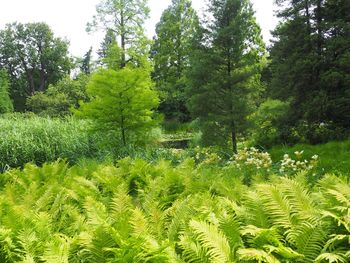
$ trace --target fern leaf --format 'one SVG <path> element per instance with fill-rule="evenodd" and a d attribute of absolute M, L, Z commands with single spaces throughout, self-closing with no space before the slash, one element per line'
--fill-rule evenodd
<path fill-rule="evenodd" d="M 189 226 L 196 235 L 201 245 L 206 249 L 209 256 L 212 262 L 222 263 L 230 261 L 231 250 L 227 239 L 217 227 L 211 224 L 204 222 L 194 220 L 190 220 Z"/>
<path fill-rule="evenodd" d="M 250 261 L 255 260 L 259 262 L 276 263 L 280 263 L 280 261 L 272 255 L 270 255 L 266 252 L 263 250 L 262 250 L 250 248 L 246 249 L 239 249 L 237 253 L 238 253 L 239 259 L 242 261 Z"/>
<path fill-rule="evenodd" d="M 329 263 L 346 263 L 348 262 L 347 259 L 340 255 L 339 255 L 332 253 L 323 253 L 316 258 L 315 262 L 318 263 L 325 262 L 325 261 Z"/>

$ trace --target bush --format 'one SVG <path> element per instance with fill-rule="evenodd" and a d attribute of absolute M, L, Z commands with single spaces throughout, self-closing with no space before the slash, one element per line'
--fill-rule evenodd
<path fill-rule="evenodd" d="M 23 166 L 25 163 L 32 162 L 40 165 L 48 161 L 53 161 L 59 158 L 66 159 L 70 162 L 74 162 L 83 157 L 91 157 L 96 156 L 96 151 L 95 143 L 92 137 L 87 134 L 87 122 L 78 120 L 71 118 L 63 120 L 59 119 L 42 118 L 31 114 L 13 114 L 0 117 L 0 171 L 7 167 L 16 167 Z"/>

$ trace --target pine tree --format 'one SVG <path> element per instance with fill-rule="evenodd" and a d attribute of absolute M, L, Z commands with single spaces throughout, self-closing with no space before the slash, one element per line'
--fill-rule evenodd
<path fill-rule="evenodd" d="M 207 21 L 203 29 L 196 47 L 191 58 L 192 69 L 189 75 L 191 85 L 188 93 L 190 97 L 189 106 L 193 117 L 198 118 L 203 133 L 202 138 L 204 145 L 218 144 L 225 145 L 231 144 L 233 151 L 237 153 L 237 134 L 245 130 L 248 116 L 254 103 L 254 97 L 258 91 L 259 79 L 263 56 L 265 51 L 261 36 L 261 31 L 255 20 L 252 6 L 249 0 L 210 0 L 209 11 L 212 18 Z"/>
<path fill-rule="evenodd" d="M 335 130 L 349 129 L 349 104 L 350 98 L 349 93 L 349 73 L 347 69 L 350 62 L 349 55 L 349 18 L 350 6 L 349 1 L 317 0 L 300 0 L 296 1 L 286 0 L 280 0 L 276 3 L 281 7 L 277 15 L 282 19 L 280 23 L 273 33 L 275 39 L 271 51 L 271 66 L 272 78 L 269 89 L 269 94 L 274 98 L 291 101 L 288 124 L 291 135 L 291 130 L 305 123 L 307 128 L 299 131 L 301 137 L 305 137 L 309 142 L 319 143 L 339 136 L 338 132 L 334 133 Z M 334 135 L 316 138 L 315 133 L 323 122 Z"/>
<path fill-rule="evenodd" d="M 197 15 L 193 8 L 190 0 L 173 0 L 171 5 L 163 12 L 160 22 L 156 25 L 156 35 L 152 49 L 152 55 L 154 62 L 154 70 L 153 77 L 156 83 L 156 88 L 160 93 L 162 101 L 160 106 L 160 110 L 169 120 L 174 118 L 180 121 L 185 121 L 189 120 L 189 113 L 186 106 L 185 88 L 187 83 L 186 76 L 186 72 L 190 66 L 189 61 L 189 57 L 192 51 L 191 46 L 193 35 L 198 31 L 199 23 Z"/>

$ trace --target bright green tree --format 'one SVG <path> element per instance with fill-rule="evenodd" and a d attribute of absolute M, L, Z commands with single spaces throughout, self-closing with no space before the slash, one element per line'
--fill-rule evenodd
<path fill-rule="evenodd" d="M 148 0 L 102 0 L 96 7 L 96 14 L 93 18 L 93 21 L 87 25 L 87 30 L 89 31 L 102 28 L 107 33 L 106 35 L 107 41 L 115 38 L 121 50 L 119 54 L 120 66 L 121 68 L 125 67 L 127 63 L 139 64 L 139 58 L 148 53 L 148 41 L 144 33 L 144 22 L 149 16 L 150 11 L 147 5 Z M 108 44 L 104 46 L 102 52 L 107 50 L 109 48 Z"/>
<path fill-rule="evenodd" d="M 0 114 L 10 112 L 14 111 L 13 110 L 13 105 L 9 95 L 9 82 L 8 77 L 6 71 L 2 70 L 0 70 Z"/>
<path fill-rule="evenodd" d="M 160 20 L 156 27 L 156 35 L 152 49 L 152 55 L 154 63 L 154 68 L 153 79 L 155 80 L 157 89 L 160 93 L 161 99 L 160 110 L 169 120 L 174 118 L 180 121 L 184 121 L 189 120 L 189 113 L 186 106 L 185 88 L 187 83 L 186 78 L 186 72 L 190 66 L 189 57 L 192 51 L 192 42 L 193 36 L 199 28 L 199 23 L 197 15 L 190 0 L 173 0 L 171 5 L 164 11 Z"/>
<path fill-rule="evenodd" d="M 211 0 L 209 5 L 210 19 L 205 23 L 196 48 L 193 53 L 191 60 L 191 69 L 189 77 L 190 82 L 189 97 L 189 106 L 193 117 L 197 118 L 203 134 L 201 139 L 205 145 L 213 145 L 217 144 L 225 146 L 231 145 L 234 152 L 237 152 L 237 134 L 244 131 L 247 126 L 247 117 L 254 105 L 254 100 L 260 88 L 260 74 L 265 50 L 261 35 L 261 31 L 256 22 L 250 0 Z"/>
<path fill-rule="evenodd" d="M 81 108 L 76 112 L 78 116 L 93 120 L 95 131 L 100 131 L 106 134 L 110 134 L 125 146 L 138 141 L 142 140 L 156 123 L 154 109 L 157 108 L 159 101 L 156 91 L 154 90 L 149 71 L 142 68 L 136 68 L 124 67 L 126 68 L 116 70 L 110 69 L 101 69 L 91 76 L 91 80 L 88 85 L 87 92 L 92 99 L 90 102 L 81 104 Z"/>

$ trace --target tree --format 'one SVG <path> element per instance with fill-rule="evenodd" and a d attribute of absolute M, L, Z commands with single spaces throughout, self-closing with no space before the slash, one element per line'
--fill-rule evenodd
<path fill-rule="evenodd" d="M 237 134 L 246 128 L 247 118 L 254 103 L 254 97 L 258 92 L 260 85 L 260 73 L 262 66 L 263 56 L 265 51 L 260 29 L 255 20 L 250 0 L 210 0 L 209 11 L 212 18 L 207 21 L 191 58 L 191 70 L 189 76 L 191 83 L 188 93 L 189 97 L 189 107 L 192 115 L 198 119 L 203 134 L 201 139 L 205 145 L 220 144 L 226 146 L 230 140 L 233 151 L 237 153 Z"/>
<path fill-rule="evenodd" d="M 68 43 L 62 39 L 54 37 L 53 32 L 46 23 L 30 23 L 26 24 L 16 23 L 6 25 L 5 29 L 0 31 L 0 68 L 4 68 L 8 71 L 10 78 L 10 94 L 15 104 L 16 110 L 23 110 L 25 107 L 25 102 L 26 97 L 34 95 L 38 91 L 44 92 L 50 84 L 54 84 L 65 75 L 69 73 L 72 66 L 71 60 L 68 54 Z"/>
<path fill-rule="evenodd" d="M 80 68 L 81 72 L 82 72 L 87 75 L 91 74 L 92 68 L 92 47 L 90 47 L 89 51 L 85 54 L 81 62 L 81 64 Z"/>
<path fill-rule="evenodd" d="M 112 30 L 108 29 L 107 28 L 107 33 L 106 31 L 105 36 L 101 44 L 100 43 L 100 48 L 97 53 L 98 53 L 99 59 L 101 64 L 101 61 L 103 65 L 103 59 L 107 57 L 107 52 L 111 45 L 117 43 L 116 37 L 115 36 Z"/>
<path fill-rule="evenodd" d="M 138 58 L 143 57 L 148 52 L 147 48 L 148 44 L 147 38 L 144 34 L 144 22 L 149 16 L 149 9 L 147 5 L 147 0 L 102 0 L 96 7 L 96 14 L 93 18 L 92 23 L 88 23 L 87 28 L 88 31 L 100 28 L 107 32 L 106 38 L 113 40 L 115 37 L 121 49 L 120 56 L 120 66 L 121 68 L 125 67 L 128 62 L 139 63 Z M 108 46 L 104 46 L 102 52 L 108 49 Z"/>
<path fill-rule="evenodd" d="M 186 78 L 186 71 L 190 68 L 189 57 L 191 53 L 192 39 L 199 27 L 199 21 L 196 13 L 193 8 L 190 0 L 173 0 L 171 5 L 163 12 L 160 22 L 156 25 L 156 35 L 152 49 L 152 55 L 154 62 L 154 68 L 153 79 L 155 80 L 157 89 L 160 93 L 161 98 L 160 111 L 169 119 L 175 118 L 181 121 L 186 121 L 190 118 L 186 103 L 185 89 L 187 81 Z"/>
<path fill-rule="evenodd" d="M 85 118 L 92 119 L 95 131 L 102 131 L 104 134 L 109 133 L 125 146 L 131 143 L 139 141 L 156 123 L 154 110 L 158 105 L 159 102 L 157 94 L 152 87 L 152 82 L 148 71 L 142 68 L 136 68 L 125 67 L 125 68 L 116 70 L 110 69 L 101 69 L 92 76 L 87 88 L 88 95 L 92 98 L 90 102 L 81 104 L 81 108 L 75 112 L 79 116 Z"/>
<path fill-rule="evenodd" d="M 86 87 L 90 78 L 87 74 L 80 74 L 77 78 L 73 80 L 68 76 L 64 77 L 64 78 L 54 85 L 50 85 L 48 89 L 44 92 L 38 92 L 32 96 L 27 99 L 27 106 L 29 110 L 37 114 L 54 117 L 60 117 L 72 114 L 70 109 L 79 107 L 79 102 L 88 102 L 89 98 L 86 91 Z"/>
<path fill-rule="evenodd" d="M 296 1 L 286 0 L 275 1 L 280 7 L 278 14 L 282 21 L 273 32 L 275 39 L 271 51 L 271 66 L 272 78 L 269 87 L 269 92 L 272 98 L 291 101 L 288 123 L 284 124 L 289 126 L 291 131 L 305 122 L 302 129 L 298 129 L 300 133 L 305 133 L 305 126 L 310 130 L 306 134 L 306 139 L 310 142 L 317 143 L 324 142 L 333 138 L 314 138 L 314 128 L 323 123 L 335 131 L 335 137 L 339 136 L 339 130 L 349 129 L 350 117 L 350 108 L 349 73 L 350 58 L 349 54 L 350 42 L 350 29 L 349 24 L 350 1 L 326 0 L 300 0 Z"/>
<path fill-rule="evenodd" d="M 12 102 L 9 95 L 9 84 L 8 77 L 6 71 L 2 70 L 0 70 L 0 114 L 4 113 L 11 112 L 13 111 L 13 107 Z"/>

